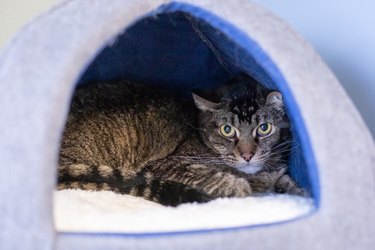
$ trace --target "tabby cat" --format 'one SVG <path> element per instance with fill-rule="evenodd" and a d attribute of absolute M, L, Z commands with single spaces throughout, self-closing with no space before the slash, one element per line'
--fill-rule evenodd
<path fill-rule="evenodd" d="M 291 139 L 281 94 L 264 88 L 251 78 L 240 76 L 216 91 L 202 91 L 192 94 L 193 100 L 172 94 L 167 91 L 140 84 L 123 81 L 112 83 L 99 83 L 77 88 L 73 98 L 62 141 L 59 160 L 58 189 L 77 188 L 87 190 L 110 190 L 120 193 L 138 196 L 167 205 L 173 206 L 186 202 L 204 202 L 220 197 L 245 197 L 253 194 L 276 191 L 301 194 L 303 192 L 287 174 L 287 160 Z"/>

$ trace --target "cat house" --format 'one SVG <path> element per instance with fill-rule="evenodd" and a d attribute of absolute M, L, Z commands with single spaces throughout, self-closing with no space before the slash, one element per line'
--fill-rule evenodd
<path fill-rule="evenodd" d="M 0 214 L 0 249 L 173 249 L 180 248 L 249 249 L 372 249 L 375 245 L 375 213 L 375 146 L 370 134 L 358 112 L 333 74 L 312 48 L 284 22 L 269 12 L 247 1 L 199 0 L 172 1 L 152 0 L 73 0 L 64 1 L 23 28 L 0 55 Z M 281 92 L 290 118 L 295 145 L 290 162 L 291 174 L 297 182 L 311 193 L 314 209 L 303 216 L 282 222 L 203 229 L 148 233 L 106 232 L 56 232 L 53 214 L 53 194 L 56 183 L 58 150 L 73 91 L 77 85 L 89 84 L 98 80 L 128 79 L 187 92 L 193 88 L 218 86 L 239 73 L 246 73 L 267 87 Z"/>

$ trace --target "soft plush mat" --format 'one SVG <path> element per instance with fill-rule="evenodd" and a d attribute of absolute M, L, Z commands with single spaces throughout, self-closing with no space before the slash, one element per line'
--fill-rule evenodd
<path fill-rule="evenodd" d="M 107 191 L 96 192 L 77 190 L 54 191 L 54 213 L 56 230 L 60 232 L 100 232 L 123 233 L 155 233 L 211 229 L 246 226 L 280 222 L 290 220 L 307 214 L 313 211 L 314 207 L 312 199 L 288 195 L 275 194 L 259 197 L 235 198 L 224 198 L 201 204 L 192 203 L 181 205 L 177 207 L 166 207 L 140 198 L 127 195 L 122 195 Z"/>

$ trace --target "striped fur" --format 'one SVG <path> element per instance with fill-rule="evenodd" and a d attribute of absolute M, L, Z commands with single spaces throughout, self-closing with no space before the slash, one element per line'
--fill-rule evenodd
<path fill-rule="evenodd" d="M 281 190 L 286 186 L 297 187 L 292 180 L 286 184 L 277 184 L 284 174 L 285 164 L 274 171 L 262 171 L 258 174 L 249 175 L 233 167 L 226 161 L 221 161 L 223 155 L 214 151 L 204 140 L 202 133 L 202 125 L 198 123 L 198 111 L 192 101 L 152 87 L 126 82 L 94 84 L 78 88 L 73 98 L 70 112 L 62 139 L 59 161 L 58 189 L 111 190 L 115 192 L 142 197 L 166 205 L 174 206 L 184 202 L 204 202 L 219 197 L 245 197 L 253 193 L 274 191 L 276 186 Z"/>

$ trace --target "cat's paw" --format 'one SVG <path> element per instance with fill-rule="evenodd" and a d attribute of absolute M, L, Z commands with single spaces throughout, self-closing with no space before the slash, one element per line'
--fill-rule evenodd
<path fill-rule="evenodd" d="M 179 202 L 180 203 L 192 203 L 190 202 L 204 203 L 212 200 L 213 198 L 209 195 L 194 189 L 190 188 L 191 187 L 186 187 L 183 194 L 182 193 Z"/>
<path fill-rule="evenodd" d="M 278 180 L 275 184 L 275 191 L 278 193 L 283 193 L 302 196 L 308 197 L 308 193 L 302 188 L 298 186 L 292 178 L 288 175 L 283 175 L 282 177 L 278 179 Z"/>

